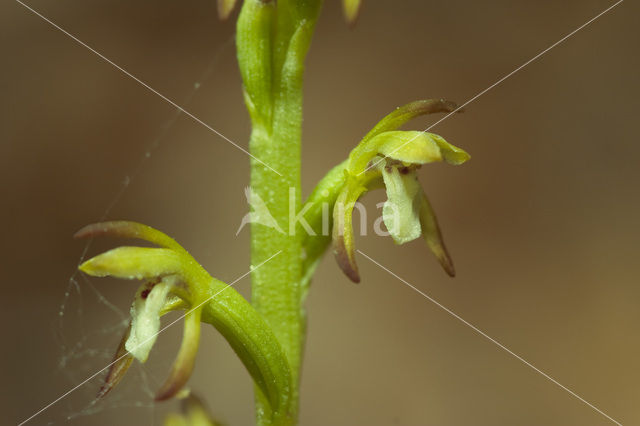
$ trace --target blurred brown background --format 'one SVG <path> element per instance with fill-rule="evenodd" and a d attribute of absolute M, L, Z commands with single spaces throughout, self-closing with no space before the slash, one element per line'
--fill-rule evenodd
<path fill-rule="evenodd" d="M 458 168 L 436 165 L 423 168 L 420 177 L 436 209 L 459 274 L 453 281 L 444 274 L 421 241 L 396 248 L 390 239 L 373 236 L 357 238 L 360 249 L 625 425 L 640 424 L 640 294 L 638 166 L 638 5 L 627 1 L 483 96 L 432 130 L 471 152 L 472 161 Z M 2 278 L 2 414 L 7 424 L 17 424 L 106 364 L 119 338 L 119 309 L 125 316 L 136 286 L 129 282 L 78 279 L 79 291 L 68 282 L 85 245 L 70 237 L 81 226 L 100 219 L 114 199 L 107 217 L 138 220 L 166 231 L 188 248 L 214 275 L 229 282 L 248 270 L 248 230 L 234 236 L 246 207 L 243 191 L 248 182 L 247 156 L 185 115 L 174 120 L 175 109 L 14 1 L 0 5 L 2 111 L 0 157 L 3 241 L 0 253 Z M 607 425 L 610 421 L 360 256 L 362 285 L 351 285 L 328 255 L 319 269 L 307 304 L 310 318 L 302 391 L 302 425 Z M 356 29 L 345 26 L 337 0 L 327 0 L 309 58 L 306 82 L 303 161 L 305 194 L 330 167 L 342 160 L 363 134 L 392 108 L 418 98 L 444 97 L 463 103 L 613 3 L 608 1 L 366 1 Z M 232 22 L 218 22 L 214 1 L 31 0 L 28 4 L 245 148 L 249 131 L 234 54 Z M 105 404 L 87 408 L 100 383 L 96 378 L 33 420 L 31 424 L 161 424 L 164 413 L 177 407 L 176 402 L 151 406 L 149 393 L 163 381 L 180 342 L 180 325 L 162 335 L 145 368 L 137 367 Z M 251 380 L 222 338 L 206 327 L 191 388 L 204 394 L 210 409 L 229 425 L 252 424 Z M 377 193 L 364 199 L 372 212 L 385 195 Z M 90 247 L 90 255 L 115 243 L 107 240 Z M 411 128 L 422 129 L 439 117 L 414 122 Z M 62 318 L 58 315 L 66 290 L 70 294 Z M 247 278 L 236 285 L 243 294 L 249 294 Z M 110 309 L 93 289 L 115 305 Z"/>

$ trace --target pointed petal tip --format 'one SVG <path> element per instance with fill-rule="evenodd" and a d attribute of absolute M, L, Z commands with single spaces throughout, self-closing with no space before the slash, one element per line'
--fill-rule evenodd
<path fill-rule="evenodd" d="M 100 222 L 87 225 L 76 232 L 73 237 L 77 239 L 84 238 L 91 238 L 108 235 L 118 237 L 129 237 L 134 238 L 138 237 L 137 228 L 144 226 L 135 222 L 125 221 L 108 221 L 106 222 Z"/>
<path fill-rule="evenodd" d="M 104 236 L 123 238 L 140 239 L 157 245 L 162 247 L 169 248 L 180 251 L 185 251 L 178 243 L 170 237 L 162 232 L 147 225 L 133 221 L 118 220 L 112 221 L 100 222 L 88 225 L 82 228 L 74 234 L 74 238 L 92 238 Z"/>
<path fill-rule="evenodd" d="M 445 249 L 445 251 L 444 256 L 438 258 L 439 261 L 441 265 L 447 274 L 452 278 L 456 277 L 456 272 L 451 258 Z"/>
<path fill-rule="evenodd" d="M 457 103 L 456 103 L 443 98 L 439 100 L 442 106 L 442 107 L 443 112 L 454 112 L 452 111 L 462 112 L 463 110 L 461 109 L 457 110 L 458 107 Z"/>
<path fill-rule="evenodd" d="M 168 378 L 156 394 L 155 401 L 163 401 L 171 398 L 177 395 L 187 382 L 192 374 L 199 345 L 201 309 L 197 309 L 188 313 L 185 318 L 184 331 L 182 343 L 179 351 Z"/>
<path fill-rule="evenodd" d="M 133 356 L 129 355 L 125 355 L 111 366 L 107 375 L 97 395 L 96 394 L 96 399 L 101 399 L 105 397 L 110 391 L 118 385 L 131 365 L 133 360 Z"/>
<path fill-rule="evenodd" d="M 344 273 L 352 282 L 356 284 L 360 282 L 360 278 L 357 265 L 354 258 L 349 255 L 345 246 L 344 242 L 344 238 L 339 237 L 334 245 L 334 255 L 339 267 Z"/>
<path fill-rule="evenodd" d="M 411 102 L 403 107 L 399 107 L 399 109 L 403 109 L 414 114 L 416 116 L 437 113 L 450 113 L 455 111 L 459 112 L 457 103 L 443 98 L 438 99 L 428 99 Z"/>
<path fill-rule="evenodd" d="M 103 269 L 100 264 L 99 256 L 90 259 L 84 262 L 77 267 L 82 272 L 88 275 L 96 277 L 103 277 L 108 275 L 108 273 L 105 273 Z"/>
<path fill-rule="evenodd" d="M 456 149 L 452 151 L 443 153 L 443 156 L 446 162 L 452 165 L 460 165 L 470 160 L 471 156 L 467 152 L 460 148 L 456 147 Z"/>
<path fill-rule="evenodd" d="M 420 211 L 420 220 L 423 232 L 423 236 L 431 252 L 434 254 L 445 271 L 451 277 L 455 277 L 456 273 L 452 259 L 444 242 L 440 228 L 431 204 L 423 192 Z"/>
<path fill-rule="evenodd" d="M 179 385 L 174 382 L 165 382 L 165 384 L 159 389 L 154 398 L 155 401 L 159 402 L 168 400 L 175 396 L 179 391 L 182 387 L 183 384 Z M 185 382 L 186 384 L 186 379 Z"/>
<path fill-rule="evenodd" d="M 438 101 L 440 101 L 442 110 L 441 112 L 446 112 L 450 113 L 454 112 L 457 113 L 461 113 L 466 112 L 466 108 L 461 107 L 455 102 L 442 98 Z"/>
<path fill-rule="evenodd" d="M 125 349 L 125 343 L 129 336 L 131 328 L 131 324 L 130 323 L 120 342 L 103 383 L 95 399 L 102 399 L 120 382 L 131 365 L 134 357 Z"/>

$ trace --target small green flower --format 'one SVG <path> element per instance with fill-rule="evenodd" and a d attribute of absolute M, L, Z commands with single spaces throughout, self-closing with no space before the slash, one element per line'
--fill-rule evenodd
<path fill-rule="evenodd" d="M 192 372 L 199 344 L 201 315 L 207 296 L 196 275 L 200 272 L 190 266 L 194 260 L 181 246 L 167 236 L 144 225 L 122 221 L 90 225 L 79 231 L 77 237 L 97 236 L 101 234 L 140 238 L 162 246 L 161 248 L 133 247 L 119 247 L 106 252 L 84 262 L 79 269 L 89 275 L 100 277 L 109 276 L 125 279 L 135 279 L 144 281 L 136 293 L 131 309 L 131 321 L 122 345 L 117 352 L 123 359 L 112 366 L 100 395 L 105 395 L 123 376 L 131 362 L 130 356 L 142 362 L 146 361 L 160 331 L 160 316 L 177 309 L 186 309 L 183 338 L 179 352 L 171 371 L 169 377 L 156 396 L 156 400 L 164 400 L 171 397 L 184 386 Z"/>
<path fill-rule="evenodd" d="M 234 289 L 209 275 L 193 257 L 174 240 L 161 232 L 142 224 L 125 221 L 115 221 L 89 225 L 78 232 L 75 237 L 94 237 L 103 235 L 141 239 L 159 246 L 155 248 L 126 246 L 113 249 L 92 258 L 80 265 L 79 269 L 89 275 L 100 277 L 109 276 L 125 279 L 142 280 L 131 307 L 131 322 L 121 341 L 112 364 L 98 396 L 103 397 L 122 379 L 134 358 L 142 362 L 146 361 L 161 329 L 160 318 L 166 313 L 177 310 L 186 310 L 182 343 L 168 378 L 156 395 L 156 400 L 163 400 L 173 397 L 187 382 L 193 370 L 199 345 L 201 321 L 212 324 L 227 340 L 252 376 L 265 401 L 273 419 L 286 424 L 290 416 L 291 372 L 284 353 L 273 332 L 261 315 Z"/>
<path fill-rule="evenodd" d="M 335 257 L 340 267 L 352 281 L 359 283 L 360 279 L 355 258 L 355 248 L 352 224 L 352 215 L 355 204 L 360 197 L 371 189 L 386 187 L 387 199 L 383 207 L 383 220 L 391 236 L 397 244 L 403 244 L 422 236 L 445 270 L 451 277 L 455 274 L 453 264 L 444 244 L 434 212 L 417 179 L 417 170 L 424 164 L 442 161 L 455 165 L 461 164 L 471 158 L 466 152 L 446 142 L 442 137 L 433 133 L 395 130 L 414 116 L 434 112 L 455 111 L 455 105 L 442 99 L 415 102 L 399 108 L 379 122 L 351 153 L 344 171 L 344 184 L 334 206 L 333 215 L 333 244 Z"/>

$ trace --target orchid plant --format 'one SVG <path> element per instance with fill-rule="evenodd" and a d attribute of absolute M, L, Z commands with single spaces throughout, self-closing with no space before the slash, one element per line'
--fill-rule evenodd
<path fill-rule="evenodd" d="M 292 425 L 298 422 L 300 373 L 305 332 L 304 302 L 315 268 L 331 244 L 339 266 L 351 281 L 360 282 L 355 256 L 352 214 L 355 203 L 368 191 L 384 187 L 388 196 L 383 208 L 383 220 L 393 240 L 400 245 L 422 236 L 449 276 L 454 276 L 453 264 L 445 246 L 432 208 L 417 179 L 417 171 L 424 164 L 441 161 L 456 165 L 469 160 L 469 154 L 432 133 L 398 130 L 408 121 L 421 115 L 457 111 L 456 104 L 441 99 L 417 101 L 396 109 L 380 121 L 354 148 L 347 159 L 328 172 L 304 203 L 289 205 L 291 192 L 300 201 L 302 94 L 304 61 L 321 7 L 322 0 L 244 0 L 237 23 L 237 55 L 243 82 L 243 94 L 251 121 L 251 188 L 271 214 L 276 226 L 266 226 L 258 221 L 251 223 L 252 299 L 250 303 L 233 288 L 210 275 L 182 246 L 165 234 L 146 225 L 128 221 L 113 221 L 94 224 L 81 229 L 75 236 L 89 238 L 108 236 L 143 240 L 158 247 L 122 246 L 98 255 L 80 265 L 79 269 L 90 276 L 106 276 L 141 281 L 131 307 L 131 319 L 99 394 L 102 398 L 119 383 L 134 359 L 146 362 L 160 330 L 162 315 L 174 311 L 184 311 L 184 332 L 181 346 L 168 378 L 157 393 L 156 400 L 166 400 L 180 394 L 193 370 L 198 349 L 202 322 L 210 324 L 223 335 L 242 362 L 255 383 L 256 418 L 259 425 Z M 185 401 L 185 412 L 167 417 L 167 425 L 202 425 L 214 423 L 195 397 Z M 360 4 L 359 0 L 342 0 L 348 23 L 355 22 Z M 220 16 L 227 19 L 234 7 L 235 0 L 218 0 Z M 327 219 L 324 214 L 326 205 L 334 212 Z M 327 224 L 332 232 L 321 232 Z"/>

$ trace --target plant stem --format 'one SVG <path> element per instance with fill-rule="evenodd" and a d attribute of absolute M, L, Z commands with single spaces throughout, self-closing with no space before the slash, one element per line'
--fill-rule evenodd
<path fill-rule="evenodd" d="M 246 102 L 252 121 L 250 152 L 255 157 L 251 161 L 251 189 L 264 203 L 281 229 L 277 229 L 257 223 L 251 224 L 251 264 L 257 265 L 278 254 L 252 273 L 252 303 L 271 327 L 290 364 L 292 380 L 292 408 L 290 414 L 291 424 L 297 423 L 298 405 L 298 388 L 305 328 L 301 286 L 302 266 L 301 247 L 302 235 L 295 232 L 295 223 L 291 223 L 301 206 L 301 160 L 302 86 L 304 62 L 321 4 L 319 0 L 301 1 L 281 0 L 277 3 L 258 0 L 245 0 L 239 19 L 237 38 L 239 63 L 243 78 Z M 269 409 L 258 393 L 257 400 L 257 417 L 260 424 L 271 424 Z"/>

